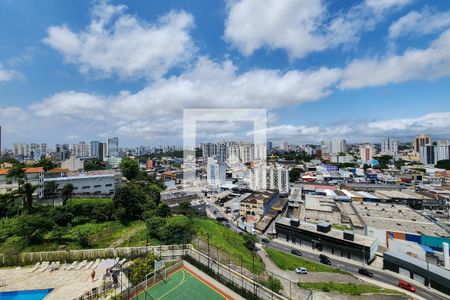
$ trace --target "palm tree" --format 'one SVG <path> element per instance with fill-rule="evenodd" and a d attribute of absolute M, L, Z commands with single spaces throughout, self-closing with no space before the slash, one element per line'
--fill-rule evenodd
<path fill-rule="evenodd" d="M 74 186 L 72 184 L 68 183 L 69 184 L 65 184 L 61 190 L 61 194 L 63 199 L 63 205 L 65 205 L 67 200 L 73 197 Z"/>
<path fill-rule="evenodd" d="M 26 207 L 28 212 L 29 212 L 32 210 L 33 200 L 33 194 L 38 187 L 39 186 L 33 185 L 30 183 L 25 183 L 21 188 L 22 192 L 25 196 L 25 203 L 24 203 Z"/>
<path fill-rule="evenodd" d="M 9 170 L 7 176 L 6 175 L 7 179 L 15 180 L 18 184 L 18 190 L 20 190 L 20 188 L 23 182 L 27 180 L 25 169 L 20 165 L 15 165 L 10 169 Z"/>
<path fill-rule="evenodd" d="M 55 181 L 49 181 L 44 183 L 44 193 L 47 195 L 51 195 L 52 199 L 52 204 L 54 207 L 55 201 L 55 196 L 57 195 L 58 185 Z"/>

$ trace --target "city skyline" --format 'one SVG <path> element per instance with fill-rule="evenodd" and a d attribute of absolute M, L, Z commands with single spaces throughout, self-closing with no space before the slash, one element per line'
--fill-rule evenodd
<path fill-rule="evenodd" d="M 20 141 L 44 140 L 48 143 L 72 143 L 82 140 L 98 140 L 117 135 L 124 145 L 137 146 L 141 144 L 181 144 L 182 109 L 196 107 L 239 107 L 244 108 L 263 107 L 268 109 L 268 139 L 275 141 L 290 140 L 294 142 L 315 143 L 337 137 L 353 142 L 377 142 L 389 137 L 404 141 L 425 132 L 438 140 L 450 137 L 450 112 L 446 111 L 449 102 L 450 30 L 450 3 L 439 1 L 392 0 L 388 1 L 352 1 L 337 5 L 327 1 L 269 1 L 264 9 L 255 9 L 260 3 L 256 0 L 239 1 L 212 1 L 208 3 L 175 1 L 170 3 L 123 3 L 119 1 L 87 1 L 76 3 L 53 1 L 38 3 L 1 1 L 0 26 L 11 29 L 0 37 L 0 116 L 5 146 Z M 24 18 L 27 11 L 33 11 L 33 18 Z M 260 23 L 267 17 L 279 21 Z"/>

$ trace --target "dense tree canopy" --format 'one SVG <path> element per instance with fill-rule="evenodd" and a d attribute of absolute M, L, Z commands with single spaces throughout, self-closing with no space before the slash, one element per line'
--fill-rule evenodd
<path fill-rule="evenodd" d="M 129 180 L 133 180 L 137 178 L 140 174 L 140 170 L 138 161 L 128 157 L 124 157 L 121 161 L 120 166 L 121 172 L 122 170 L 122 175 L 128 179 Z"/>

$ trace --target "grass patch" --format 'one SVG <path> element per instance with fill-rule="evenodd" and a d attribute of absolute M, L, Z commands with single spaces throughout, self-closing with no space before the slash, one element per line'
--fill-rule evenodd
<path fill-rule="evenodd" d="M 299 287 L 308 289 L 319 290 L 326 292 L 335 292 L 343 294 L 353 295 L 376 294 L 393 294 L 397 295 L 402 293 L 398 291 L 390 289 L 386 289 L 378 287 L 372 285 L 362 284 L 346 283 L 324 282 L 304 282 L 306 283 L 299 282 L 298 285 Z"/>
<path fill-rule="evenodd" d="M 90 248 L 109 248 L 114 242 L 119 241 L 118 246 L 142 246 L 146 244 L 147 230 L 144 221 L 136 221 L 125 225 L 116 219 L 115 221 L 110 221 L 98 223 L 90 222 L 64 228 L 64 234 L 56 241 L 53 236 L 53 231 L 49 231 L 44 237 L 43 243 L 31 245 L 26 245 L 22 238 L 17 236 L 11 231 L 8 236 L 4 231 L 5 236 L 0 244 L 0 253 L 5 253 L 12 254 L 20 252 L 50 251 L 61 250 L 73 250 L 86 248 L 79 245 L 79 238 L 80 232 L 87 232 Z"/>
<path fill-rule="evenodd" d="M 346 225 L 341 225 L 343 224 L 339 225 L 334 224 L 333 223 L 332 228 L 339 230 L 345 231 L 346 230 L 352 230 L 352 228 L 351 227 Z"/>
<path fill-rule="evenodd" d="M 348 274 L 348 273 L 332 267 L 323 264 L 310 261 L 272 248 L 266 247 L 265 250 L 269 256 L 272 261 L 280 268 L 284 270 L 294 270 L 298 267 L 304 267 L 310 272 L 324 272 L 339 273 Z"/>
<path fill-rule="evenodd" d="M 72 198 L 68 200 L 66 206 L 73 206 L 77 205 L 93 203 L 94 205 L 100 203 L 112 203 L 112 198 L 108 197 L 102 198 L 93 198 L 85 197 L 81 197 L 79 198 Z"/>
<path fill-rule="evenodd" d="M 240 265 L 241 258 L 244 267 L 252 272 L 253 265 L 252 258 L 252 252 L 245 247 L 243 237 L 237 233 L 227 228 L 215 220 L 204 218 L 195 218 L 193 221 L 195 233 L 199 237 L 206 242 L 208 233 L 210 237 L 210 244 L 219 249 L 230 254 L 231 259 L 236 265 Z M 260 257 L 256 254 L 255 261 L 255 272 L 259 274 L 264 271 L 264 265 Z"/>

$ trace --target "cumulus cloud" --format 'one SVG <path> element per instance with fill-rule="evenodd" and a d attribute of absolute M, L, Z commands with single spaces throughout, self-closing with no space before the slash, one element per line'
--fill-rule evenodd
<path fill-rule="evenodd" d="M 390 9 L 408 4 L 411 0 L 369 0 L 353 6 L 346 12 L 339 11 L 333 15 L 328 9 L 325 1 L 319 0 L 242 0 L 228 2 L 228 15 L 226 20 L 224 38 L 245 55 L 250 55 L 258 49 L 262 48 L 286 50 L 291 58 L 301 58 L 312 52 L 317 52 L 338 46 L 357 42 L 363 31 L 372 30 L 377 23 L 383 18 Z"/>
<path fill-rule="evenodd" d="M 412 11 L 391 24 L 389 28 L 389 39 L 393 40 L 403 36 L 418 35 L 425 35 L 444 30 L 450 27 L 450 11 L 442 12 L 435 11 L 428 8 L 426 8 L 420 11 Z"/>
<path fill-rule="evenodd" d="M 141 118 L 152 114 L 162 116 L 178 112 L 185 108 L 243 107 L 264 108 L 271 108 L 313 101 L 328 95 L 331 91 L 331 87 L 340 78 L 340 70 L 336 69 L 322 68 L 314 70 L 282 72 L 278 70 L 256 69 L 239 74 L 236 66 L 229 60 L 220 63 L 214 62 L 206 58 L 201 58 L 191 70 L 180 75 L 165 79 L 158 80 L 135 94 L 122 94 L 111 106 L 113 113 L 129 119 Z"/>
<path fill-rule="evenodd" d="M 39 102 L 33 103 L 30 107 L 31 111 L 36 115 L 40 117 L 69 117 L 86 118 L 95 120 L 99 120 L 103 119 L 103 114 L 107 108 L 106 101 L 103 97 L 90 94 L 71 91 L 61 92 L 53 95 Z"/>
<path fill-rule="evenodd" d="M 398 83 L 407 81 L 420 79 L 431 80 L 440 77 L 450 75 L 450 29 L 443 33 L 435 40 L 431 44 L 428 48 L 422 49 L 409 49 L 400 55 L 389 55 L 379 58 L 357 59 L 352 61 L 343 71 L 343 78 L 339 85 L 340 89 L 351 89 L 374 86 L 380 86 L 391 83 Z"/>
<path fill-rule="evenodd" d="M 45 43 L 58 51 L 63 55 L 66 62 L 79 65 L 80 73 L 87 74 L 93 72 L 99 76 L 106 77 L 115 75 L 122 79 L 129 78 L 159 78 L 165 74 L 174 67 L 187 63 L 195 52 L 195 46 L 189 33 L 194 25 L 194 20 L 191 14 L 181 11 L 172 11 L 162 16 L 153 24 L 147 22 L 133 15 L 126 13 L 126 5 L 114 6 L 103 1 L 93 7 L 91 24 L 81 32 L 74 32 L 65 25 L 52 26 L 48 28 Z"/>

